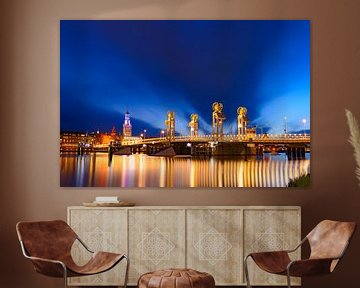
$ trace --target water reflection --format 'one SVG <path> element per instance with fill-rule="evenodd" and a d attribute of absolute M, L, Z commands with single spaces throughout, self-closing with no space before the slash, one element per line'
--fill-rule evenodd
<path fill-rule="evenodd" d="M 217 157 L 207 158 L 173 157 L 175 158 L 149 156 L 141 154 L 126 156 L 114 155 L 110 164 L 107 153 L 98 153 L 87 155 L 61 155 L 60 168 L 60 183 L 62 187 L 189 187 L 286 187 L 288 181 L 310 171 L 310 155 L 306 155 L 306 159 L 300 160 L 287 160 L 286 154 L 272 155 L 268 154 L 261 158 L 231 158 Z"/>

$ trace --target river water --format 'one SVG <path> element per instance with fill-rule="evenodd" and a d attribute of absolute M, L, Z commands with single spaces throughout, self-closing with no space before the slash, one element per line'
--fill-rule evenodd
<path fill-rule="evenodd" d="M 226 157 L 197 158 L 191 157 L 159 157 L 137 154 L 128 156 L 116 155 L 109 162 L 108 153 L 96 153 L 80 156 L 72 154 L 64 154 L 60 156 L 60 183 L 62 187 L 185 187 L 282 187 L 286 187 L 289 180 L 310 172 L 310 153 L 306 153 L 306 158 L 301 160 L 288 160 L 286 155 L 282 153 L 275 155 L 265 153 L 263 157 Z"/>

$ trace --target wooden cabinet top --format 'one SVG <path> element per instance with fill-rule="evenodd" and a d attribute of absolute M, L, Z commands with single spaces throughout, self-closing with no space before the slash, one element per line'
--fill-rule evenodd
<path fill-rule="evenodd" d="M 154 210 L 152 209 L 161 210 L 161 209 L 168 210 L 209 210 L 207 209 L 214 210 L 218 209 L 221 210 L 237 210 L 241 209 L 252 210 L 275 209 L 286 210 L 301 210 L 301 206 L 144 206 L 122 207 L 96 207 L 74 206 L 69 206 L 68 209 L 132 209 L 147 210 L 145 209 Z"/>

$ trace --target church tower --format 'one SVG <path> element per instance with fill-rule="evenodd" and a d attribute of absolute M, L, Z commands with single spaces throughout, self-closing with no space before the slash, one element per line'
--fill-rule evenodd
<path fill-rule="evenodd" d="M 123 127 L 123 136 L 126 137 L 131 137 L 132 135 L 132 127 L 130 121 L 130 113 L 127 111 L 126 110 L 125 117 Z"/>

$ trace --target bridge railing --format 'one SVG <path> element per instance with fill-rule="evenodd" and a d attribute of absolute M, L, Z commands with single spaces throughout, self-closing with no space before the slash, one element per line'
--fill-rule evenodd
<path fill-rule="evenodd" d="M 193 136 L 183 135 L 177 136 L 170 142 L 215 142 L 219 141 L 224 142 L 240 142 L 267 143 L 278 144 L 293 143 L 310 143 L 310 134 L 261 134 L 244 137 L 239 137 L 238 135 L 226 134 L 228 135 L 223 135 L 221 139 L 217 139 L 212 135 L 203 135 Z M 139 137 L 135 138 L 126 139 L 121 142 L 122 147 L 123 146 L 150 145 L 153 144 L 167 143 L 170 141 L 165 137 L 161 137 L 147 138 L 143 139 Z M 75 149 L 80 144 L 74 143 L 61 143 L 60 146 L 61 149 Z M 88 145 L 93 146 L 94 149 L 103 149 L 107 148 L 110 144 L 85 144 Z"/>

